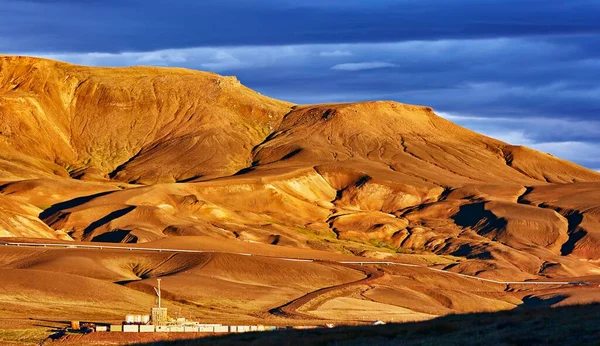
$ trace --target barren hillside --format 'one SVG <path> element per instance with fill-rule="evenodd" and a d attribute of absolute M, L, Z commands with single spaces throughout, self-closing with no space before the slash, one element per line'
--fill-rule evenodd
<path fill-rule="evenodd" d="M 516 280 L 600 275 L 600 174 L 545 153 L 511 145 L 470 131 L 437 116 L 431 108 L 384 101 L 343 104 L 295 105 L 266 97 L 241 85 L 237 78 L 183 69 L 143 67 L 117 68 L 93 68 L 28 57 L 0 57 L 0 237 L 47 238 L 73 241 L 147 243 L 176 247 L 214 244 L 219 249 L 241 249 L 249 244 L 263 246 L 263 254 L 305 251 L 427 264 L 484 278 Z M 77 260 L 63 258 L 67 255 L 1 252 L 4 269 L 16 288 L 27 284 L 14 271 L 36 275 L 53 270 L 73 281 L 73 275 L 84 276 L 91 287 L 95 280 L 118 282 L 143 293 L 149 291 L 148 278 L 169 275 L 180 288 L 202 283 L 211 290 L 191 295 L 173 289 L 171 298 L 201 304 L 201 299 L 220 303 L 219 315 L 228 308 L 245 309 L 252 317 L 300 294 L 358 279 L 360 272 L 320 264 L 310 268 L 244 260 L 249 272 L 240 273 L 235 260 L 224 255 L 186 260 L 180 255 L 173 270 L 165 268 L 164 258 L 146 258 L 144 274 L 131 272 L 132 262 L 78 254 Z M 475 302 L 426 274 L 388 271 L 379 284 L 358 295 L 334 296 L 330 301 L 304 307 L 314 317 L 331 318 L 333 312 L 368 298 L 374 303 L 414 309 L 406 294 L 423 303 L 419 314 L 430 316 L 456 311 L 475 311 L 511 308 L 523 301 L 523 294 L 503 297 L 502 288 L 483 288 Z M 236 296 L 256 286 L 257 292 L 280 297 L 243 307 Z M 417 283 L 398 285 L 392 278 L 403 276 L 414 278 Z M 565 294 L 569 299 L 589 301 L 589 295 Z M 287 274 L 306 280 L 287 283 Z M 220 286 L 233 298 L 225 301 Z M 264 276 L 262 267 L 277 271 Z M 469 281 L 455 283 L 466 290 Z M 402 315 L 404 310 L 391 310 L 387 312 Z"/>
<path fill-rule="evenodd" d="M 531 275 L 580 271 L 570 265 L 570 254 L 594 261 L 599 255 L 594 198 L 578 206 L 568 201 L 570 194 L 583 190 L 590 195 L 598 188 L 599 174 L 553 156 L 522 147 L 516 147 L 475 133 L 436 116 L 431 108 L 384 101 L 363 103 L 298 106 L 265 97 L 241 85 L 235 78 L 184 69 L 139 67 L 125 68 L 92 68 L 27 57 L 4 57 L 0 59 L 0 157 L 3 200 L 3 235 L 54 237 L 90 240 L 142 242 L 169 236 L 203 235 L 362 254 L 401 249 L 480 258 L 486 264 L 474 273 L 490 266 L 501 271 L 517 270 Z"/>

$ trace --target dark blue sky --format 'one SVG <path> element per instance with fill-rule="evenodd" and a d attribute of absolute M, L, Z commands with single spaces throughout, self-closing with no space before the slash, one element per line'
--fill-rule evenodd
<path fill-rule="evenodd" d="M 432 106 L 441 115 L 470 128 L 515 144 L 524 144 L 596 169 L 600 168 L 600 1 L 512 0 L 303 0 L 189 0 L 185 1 L 129 0 L 0 0 L 0 53 L 44 56 L 89 65 L 157 65 L 180 66 L 238 76 L 243 83 L 267 95 L 300 103 L 389 99 Z"/>

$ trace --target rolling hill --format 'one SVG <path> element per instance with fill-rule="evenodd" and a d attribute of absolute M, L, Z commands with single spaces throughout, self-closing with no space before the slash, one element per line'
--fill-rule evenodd
<path fill-rule="evenodd" d="M 147 243 L 175 247 L 215 245 L 216 249 L 258 246 L 268 255 L 312 251 L 325 259 L 335 255 L 432 264 L 444 269 L 485 278 L 519 280 L 600 275 L 600 173 L 547 154 L 487 137 L 444 120 L 428 107 L 381 101 L 342 104 L 296 105 L 266 97 L 242 85 L 235 77 L 177 68 L 134 67 L 120 68 L 86 67 L 32 57 L 0 56 L 0 236 L 88 242 Z M 48 271 L 65 276 L 65 285 L 53 294 L 67 300 L 68 284 L 81 275 L 90 288 L 96 279 L 119 287 L 109 294 L 118 296 L 123 288 L 152 294 L 146 279 L 168 275 L 179 288 L 203 284 L 209 290 L 200 294 L 172 289 L 171 298 L 207 312 L 209 301 L 220 307 L 211 313 L 221 316 L 228 309 L 242 309 L 254 319 L 290 298 L 324 287 L 359 279 L 357 271 L 320 264 L 311 269 L 247 260 L 240 262 L 224 255 L 201 259 L 178 258 L 171 269 L 164 269 L 166 258 L 147 258 L 143 264 L 114 255 L 101 256 L 82 253 L 73 260 L 65 253 L 15 253 L 2 249 L 2 265 L 15 288 L 29 285 L 15 271 L 49 280 Z M 415 313 L 433 316 L 454 312 L 504 310 L 523 303 L 525 293 L 510 294 L 496 288 L 472 286 L 467 279 L 454 285 L 479 296 L 473 301 L 427 273 L 387 272 L 381 282 L 359 295 L 338 297 L 311 308 L 313 317 L 330 318 L 336 309 L 369 299 L 375 304 L 415 309 Z M 250 288 L 259 296 L 279 296 L 246 307 L 239 302 Z M 589 293 L 561 292 L 567 302 L 594 301 Z M 392 278 L 410 277 L 418 283 L 400 285 Z M 92 301 L 103 314 L 108 312 L 91 297 L 78 297 L 76 301 Z M 290 276 L 307 280 L 287 282 L 287 270 Z M 145 276 L 130 269 L 145 267 Z M 264 267 L 275 268 L 267 276 Z"/>

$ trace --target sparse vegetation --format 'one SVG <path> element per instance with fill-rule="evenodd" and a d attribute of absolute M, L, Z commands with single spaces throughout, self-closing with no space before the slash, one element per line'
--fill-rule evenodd
<path fill-rule="evenodd" d="M 39 328 L 33 328 L 29 329 L 0 329 L 0 343 L 3 345 L 8 345 L 12 344 L 19 345 L 38 345 L 41 341 L 45 339 L 50 335 L 52 331 L 47 329 Z"/>
<path fill-rule="evenodd" d="M 386 242 L 379 240 L 372 240 L 371 239 L 370 244 L 382 250 L 393 253 L 408 254 L 416 253 L 413 250 L 399 247 L 396 247 Z"/>
<path fill-rule="evenodd" d="M 327 229 L 326 230 L 318 229 L 316 230 L 310 229 L 303 227 L 297 226 L 295 229 L 296 232 L 306 235 L 310 238 L 313 239 L 331 240 L 335 240 L 336 239 L 335 234 L 331 231 Z"/>
<path fill-rule="evenodd" d="M 73 166 L 69 164 L 65 164 L 64 166 L 63 164 L 63 167 L 67 172 L 68 173 L 70 174 L 75 171 L 76 168 Z"/>

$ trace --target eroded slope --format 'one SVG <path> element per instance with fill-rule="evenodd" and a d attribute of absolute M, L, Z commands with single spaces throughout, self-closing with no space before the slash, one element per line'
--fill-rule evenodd
<path fill-rule="evenodd" d="M 289 104 L 265 97 L 243 86 L 233 77 L 222 77 L 215 74 L 182 69 L 163 69 L 146 67 L 118 68 L 89 68 L 47 60 L 22 57 L 0 57 L 0 150 L 5 179 L 53 174 L 65 176 L 72 175 L 101 179 L 107 176 L 123 181 L 148 183 L 181 181 L 206 176 L 229 175 L 248 165 L 250 160 L 249 151 L 267 136 L 289 109 Z"/>
<path fill-rule="evenodd" d="M 203 236 L 300 248 L 310 248 L 380 258 L 395 258 L 406 252 L 456 256 L 466 260 L 452 265 L 451 269 L 476 275 L 522 279 L 544 276 L 573 276 L 597 273 L 600 248 L 597 192 L 600 188 L 600 174 L 555 157 L 523 147 L 518 147 L 472 132 L 435 115 L 431 108 L 390 102 L 374 102 L 297 106 L 265 97 L 241 85 L 235 78 L 190 70 L 141 67 L 123 68 L 92 68 L 27 57 L 1 57 L 0 62 L 0 184 L 3 235 L 71 238 L 77 240 L 123 242 L 147 242 L 175 236 Z"/>

